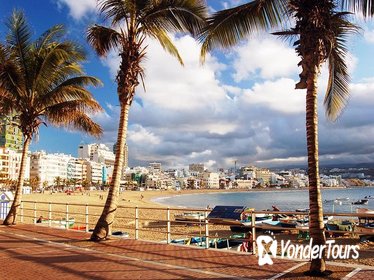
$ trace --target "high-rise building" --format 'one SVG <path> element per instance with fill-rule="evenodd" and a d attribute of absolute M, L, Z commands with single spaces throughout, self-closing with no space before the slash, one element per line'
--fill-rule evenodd
<path fill-rule="evenodd" d="M 86 167 L 87 173 L 87 181 L 93 184 L 102 184 L 103 180 L 103 174 L 105 166 L 104 164 L 95 162 L 88 160 L 84 160 L 84 163 Z"/>
<path fill-rule="evenodd" d="M 30 178 L 37 178 L 39 183 L 39 187 L 41 187 L 45 181 L 49 186 L 54 184 L 55 178 L 58 177 L 63 180 L 64 179 L 68 179 L 68 162 L 74 158 L 70 155 L 58 153 L 52 154 L 48 154 L 44 151 L 39 151 L 41 152 L 36 152 L 32 153 L 31 157 L 30 170 Z"/>
<path fill-rule="evenodd" d="M 19 127 L 11 123 L 10 122 L 6 117 L 4 117 L 0 119 L 0 147 L 4 147 L 15 151 L 19 151 L 22 150 L 23 144 L 23 136 L 21 131 Z"/>
<path fill-rule="evenodd" d="M 150 163 L 149 166 L 149 170 L 154 173 L 158 173 L 161 172 L 161 163 L 153 162 L 154 163 Z"/>
<path fill-rule="evenodd" d="M 96 144 L 87 144 L 79 145 L 78 150 L 78 157 L 84 159 L 88 159 L 95 162 L 99 163 L 103 163 L 106 165 L 112 166 L 114 165 L 115 157 L 114 153 L 107 146 L 103 144 L 98 144 L 94 143 Z"/>
<path fill-rule="evenodd" d="M 84 160 L 82 159 L 72 158 L 68 161 L 67 168 L 67 179 L 71 179 L 77 181 L 75 182 L 80 183 L 87 179 L 87 167 L 84 163 Z"/>
<path fill-rule="evenodd" d="M 192 163 L 194 164 L 189 164 L 189 171 L 191 172 L 195 172 L 200 173 L 204 172 L 205 169 L 204 164 L 200 163 Z"/>

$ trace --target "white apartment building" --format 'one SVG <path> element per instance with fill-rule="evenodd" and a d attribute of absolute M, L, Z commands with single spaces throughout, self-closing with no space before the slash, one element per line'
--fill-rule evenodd
<path fill-rule="evenodd" d="M 30 169 L 30 178 L 38 178 L 40 188 L 43 184 L 43 182 L 47 182 L 49 186 L 54 184 L 55 177 L 59 177 L 62 179 L 68 179 L 68 165 L 69 161 L 73 159 L 71 155 L 68 155 L 60 153 L 48 154 L 45 151 L 33 152 L 31 156 Z"/>
<path fill-rule="evenodd" d="M 78 157 L 84 159 L 88 159 L 91 161 L 97 162 L 98 163 L 102 163 L 108 166 L 113 166 L 114 164 L 115 159 L 115 155 L 109 148 L 109 147 L 103 144 L 98 144 L 94 143 L 96 144 L 88 144 L 80 145 L 78 148 Z"/>
<path fill-rule="evenodd" d="M 84 160 L 84 163 L 86 167 L 87 174 L 87 178 L 88 182 L 95 184 L 102 184 L 103 180 L 103 169 L 105 165 L 104 164 L 91 161 L 87 160 Z"/>
<path fill-rule="evenodd" d="M 160 173 L 161 171 L 161 163 L 153 162 L 149 164 L 149 171 L 152 173 Z"/>
<path fill-rule="evenodd" d="M 234 187 L 240 189 L 251 189 L 255 187 L 258 183 L 259 182 L 255 179 L 238 179 L 234 181 L 233 186 Z"/>
<path fill-rule="evenodd" d="M 67 179 L 71 179 L 77 181 L 75 182 L 80 183 L 87 179 L 87 168 L 85 164 L 84 165 L 84 160 L 75 158 L 71 158 L 68 162 L 67 167 Z"/>
<path fill-rule="evenodd" d="M 18 178 L 20 170 L 21 163 L 22 153 L 17 152 L 8 148 L 0 147 L 0 184 L 6 180 L 18 180 Z M 24 177 L 27 181 L 30 177 L 30 157 L 28 154 L 26 161 L 25 173 Z"/>
<path fill-rule="evenodd" d="M 219 173 L 209 172 L 205 171 L 198 176 L 201 180 L 201 186 L 202 188 L 213 189 L 219 189 Z"/>

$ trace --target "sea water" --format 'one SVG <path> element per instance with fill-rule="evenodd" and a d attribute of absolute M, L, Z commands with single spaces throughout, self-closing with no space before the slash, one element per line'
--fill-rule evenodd
<path fill-rule="evenodd" d="M 293 211 L 297 209 L 309 208 L 309 197 L 308 190 L 295 190 L 254 191 L 232 192 L 209 193 L 205 193 L 201 190 L 195 194 L 178 195 L 169 197 L 163 197 L 154 199 L 155 202 L 171 206 L 180 206 L 194 208 L 198 208 L 213 207 L 218 205 L 235 206 L 246 206 L 260 210 L 271 209 L 273 205 L 284 211 Z M 374 187 L 356 187 L 347 189 L 322 189 L 322 195 L 323 207 L 325 212 L 345 212 L 343 213 L 356 212 L 356 208 L 365 208 L 374 209 L 374 199 L 368 199 L 368 205 L 353 205 L 352 203 L 369 196 L 374 197 Z M 349 198 L 349 200 L 342 200 L 342 205 L 331 202 L 325 202 L 325 200 L 334 200 L 340 198 Z"/>

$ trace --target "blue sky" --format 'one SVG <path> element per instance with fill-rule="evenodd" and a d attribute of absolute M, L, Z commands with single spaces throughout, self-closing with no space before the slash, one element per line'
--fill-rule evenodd
<path fill-rule="evenodd" d="M 299 60 L 291 46 L 270 35 L 262 35 L 243 42 L 237 47 L 224 51 L 216 51 L 209 55 L 204 66 L 199 65 L 199 46 L 190 36 L 179 36 L 173 38 L 185 63 L 183 68 L 154 41 L 149 41 L 147 60 L 144 65 L 146 72 L 146 93 L 139 87 L 137 91 L 137 99 L 131 108 L 128 138 L 130 165 L 146 165 L 152 161 L 160 161 L 166 166 L 182 167 L 194 162 L 201 162 L 211 169 L 219 167 L 232 167 L 236 161 L 240 164 L 253 164 L 261 166 L 274 166 L 306 163 L 305 116 L 305 92 L 293 90 L 300 70 L 297 66 Z M 50 127 L 41 129 L 39 139 L 33 143 L 31 149 L 77 154 L 77 146 L 81 143 L 101 142 L 111 144 L 115 141 L 119 112 L 114 78 L 118 64 L 118 56 L 114 53 L 103 59 L 97 58 L 85 41 L 85 29 L 91 24 L 101 22 L 96 13 L 96 0 L 36 0 L 32 1 L 16 0 L 8 1 L 0 0 L 0 39 L 4 40 L 5 32 L 4 22 L 14 8 L 22 8 L 37 36 L 54 24 L 64 24 L 69 32 L 68 36 L 84 45 L 88 53 L 88 59 L 84 66 L 87 74 L 100 78 L 105 85 L 91 90 L 105 109 L 103 113 L 94 117 L 104 128 L 103 138 L 97 141 L 83 134 Z M 325 119 L 322 102 L 327 78 L 325 68 L 321 73 L 319 85 L 320 147 L 320 158 L 322 163 L 347 163 L 374 162 L 374 58 L 372 54 L 374 42 L 374 31 L 372 23 L 365 23 L 360 35 L 351 38 L 348 59 L 352 77 L 350 101 L 342 116 L 333 124 Z M 240 0 L 209 0 L 211 12 L 245 2 Z"/>

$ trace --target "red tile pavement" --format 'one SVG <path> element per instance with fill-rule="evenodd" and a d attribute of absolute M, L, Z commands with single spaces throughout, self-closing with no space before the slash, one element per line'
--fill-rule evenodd
<path fill-rule="evenodd" d="M 36 225 L 21 225 L 8 227 L 0 226 L 0 259 L 2 263 L 0 267 L 0 279 L 7 279 L 265 279 L 282 276 L 278 274 L 296 267 L 300 263 L 288 260 L 274 259 L 274 265 L 259 267 L 255 256 L 247 254 L 241 254 L 220 250 L 208 250 L 191 247 L 165 244 L 127 239 L 116 239 L 99 243 L 88 242 L 89 234 L 75 231 L 55 229 Z M 374 279 L 374 271 L 366 271 L 366 279 Z M 353 279 L 359 279 L 362 273 L 360 270 Z"/>

